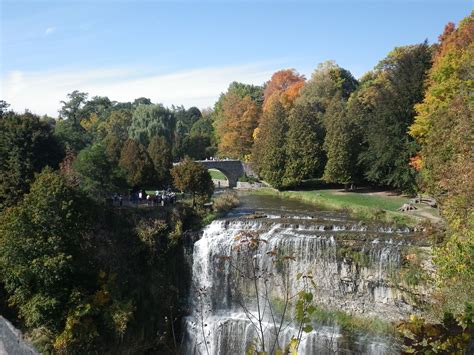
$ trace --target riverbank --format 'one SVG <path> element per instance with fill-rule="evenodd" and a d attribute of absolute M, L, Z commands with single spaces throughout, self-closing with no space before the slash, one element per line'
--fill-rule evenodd
<path fill-rule="evenodd" d="M 440 219 L 437 209 L 421 207 L 417 211 L 403 212 L 399 212 L 396 210 L 404 204 L 409 202 L 410 198 L 390 192 L 381 191 L 348 192 L 338 189 L 331 189 L 279 191 L 272 188 L 264 188 L 252 191 L 248 193 L 259 195 L 271 195 L 286 199 L 293 199 L 309 203 L 323 209 L 336 210 L 346 210 L 353 217 L 358 219 L 410 225 L 415 225 L 425 220 L 429 220 L 437 223 Z"/>

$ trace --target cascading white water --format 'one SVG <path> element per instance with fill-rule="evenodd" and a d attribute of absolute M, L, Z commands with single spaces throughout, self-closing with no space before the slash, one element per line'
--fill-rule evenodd
<path fill-rule="evenodd" d="M 238 275 L 232 265 L 245 269 L 243 256 L 235 250 L 236 236 L 243 231 L 258 232 L 260 240 L 265 240 L 259 246 L 254 256 L 258 261 L 259 269 L 266 270 L 271 277 L 257 280 L 259 290 L 267 290 L 266 300 L 284 300 L 286 289 L 295 292 L 303 288 L 302 279 L 296 279 L 298 274 L 311 274 L 316 286 L 313 291 L 315 304 L 338 308 L 348 312 L 393 319 L 400 319 L 410 312 L 411 307 L 388 281 L 388 274 L 400 266 L 400 243 L 391 241 L 390 235 L 407 231 L 377 228 L 372 231 L 367 226 L 336 224 L 328 225 L 300 218 L 286 218 L 283 222 L 278 215 L 271 218 L 222 220 L 215 221 L 204 229 L 201 239 L 195 243 L 193 257 L 193 286 L 190 303 L 194 313 L 185 320 L 185 332 L 183 344 L 183 354 L 245 354 L 247 348 L 259 335 L 254 326 L 258 318 L 257 303 L 261 306 L 266 302 L 256 296 L 253 285 Z M 338 328 L 315 324 L 312 332 L 303 335 L 298 350 L 298 354 L 335 354 L 347 350 L 347 342 Z M 375 232 L 378 237 L 363 242 L 362 253 L 368 257 L 367 265 L 361 266 L 340 255 L 343 245 L 338 241 L 342 232 L 354 233 L 365 241 L 365 232 Z M 280 324 L 265 307 L 262 321 L 265 341 L 270 344 L 286 345 L 297 333 L 297 329 L 288 321 L 283 322 L 284 330 L 280 331 L 278 341 L 274 335 Z M 387 345 L 379 340 L 363 337 L 352 341 L 350 351 L 379 354 L 389 353 Z M 268 255 L 276 250 L 282 255 L 289 255 L 293 259 L 283 266 L 276 263 Z"/>

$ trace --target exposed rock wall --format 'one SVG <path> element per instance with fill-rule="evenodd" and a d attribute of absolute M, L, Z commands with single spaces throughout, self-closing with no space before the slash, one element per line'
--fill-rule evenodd
<path fill-rule="evenodd" d="M 39 354 L 33 347 L 24 340 L 20 331 L 16 329 L 13 325 L 0 315 L 0 354 L 3 355 L 5 354 L 10 355 L 26 355 Z"/>

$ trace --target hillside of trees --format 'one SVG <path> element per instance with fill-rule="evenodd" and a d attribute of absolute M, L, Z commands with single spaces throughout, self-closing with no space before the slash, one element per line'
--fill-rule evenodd
<path fill-rule="evenodd" d="M 435 252 L 440 305 L 458 315 L 474 297 L 474 44 L 474 12 L 457 25 L 448 24 L 436 44 L 422 43 L 395 48 L 370 71 L 357 79 L 346 69 L 331 61 L 319 64 L 309 79 L 292 69 L 279 70 L 261 86 L 232 82 L 211 109 L 165 107 L 146 98 L 138 98 L 132 102 L 119 102 L 77 91 L 71 93 L 61 102 L 58 118 L 13 112 L 5 101 L 0 101 L 0 305 L 2 313 L 27 332 L 40 350 L 79 353 L 123 349 L 139 352 L 159 345 L 172 346 L 173 340 L 170 324 L 180 311 L 172 306 L 180 303 L 183 284 L 182 232 L 200 224 L 194 210 L 181 206 L 155 214 L 109 208 L 104 201 L 115 193 L 125 194 L 145 188 L 162 189 L 172 185 L 171 164 L 186 159 L 203 159 L 216 156 L 241 159 L 250 162 L 261 178 L 278 189 L 293 188 L 313 179 L 331 184 L 375 186 L 413 193 L 428 193 L 436 199 L 446 223 Z M 206 187 L 206 197 L 213 190 Z"/>

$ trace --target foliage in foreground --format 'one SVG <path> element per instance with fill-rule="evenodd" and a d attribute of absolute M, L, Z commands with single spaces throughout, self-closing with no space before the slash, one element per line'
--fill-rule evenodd
<path fill-rule="evenodd" d="M 124 210 L 110 210 L 99 205 L 78 189 L 69 185 L 64 177 L 55 172 L 45 169 L 36 179 L 31 188 L 31 192 L 17 205 L 8 209 L 1 215 L 0 232 L 0 280 L 7 293 L 9 306 L 18 311 L 19 319 L 33 343 L 40 351 L 66 353 L 111 352 L 122 349 L 148 349 L 172 344 L 170 328 L 179 311 L 177 307 L 180 292 L 186 288 L 186 271 L 182 269 L 183 262 L 177 248 L 181 235 L 175 233 L 187 228 L 190 214 L 175 210 L 156 216 L 156 211 Z"/>
<path fill-rule="evenodd" d="M 400 323 L 398 329 L 402 336 L 403 344 L 403 354 L 455 354 L 460 355 L 466 353 L 474 331 L 472 305 L 467 307 L 461 320 L 457 320 L 452 314 L 446 313 L 442 321 L 436 324 L 428 323 L 424 319 L 413 316 L 409 321 Z"/>
<path fill-rule="evenodd" d="M 474 90 L 474 12 L 459 24 L 457 29 L 453 23 L 447 25 L 435 54 L 433 67 L 429 73 L 428 84 L 424 100 L 416 108 L 418 115 L 409 132 L 421 143 L 420 156 L 413 158 L 421 173 L 423 187 L 436 198 L 440 206 L 440 210 L 447 223 L 447 238 L 443 246 L 437 249 L 435 260 L 438 267 L 438 284 L 441 290 L 442 307 L 455 314 L 462 313 L 466 302 L 474 300 L 474 146 L 473 142 L 474 132 L 474 106 L 472 94 Z"/>

